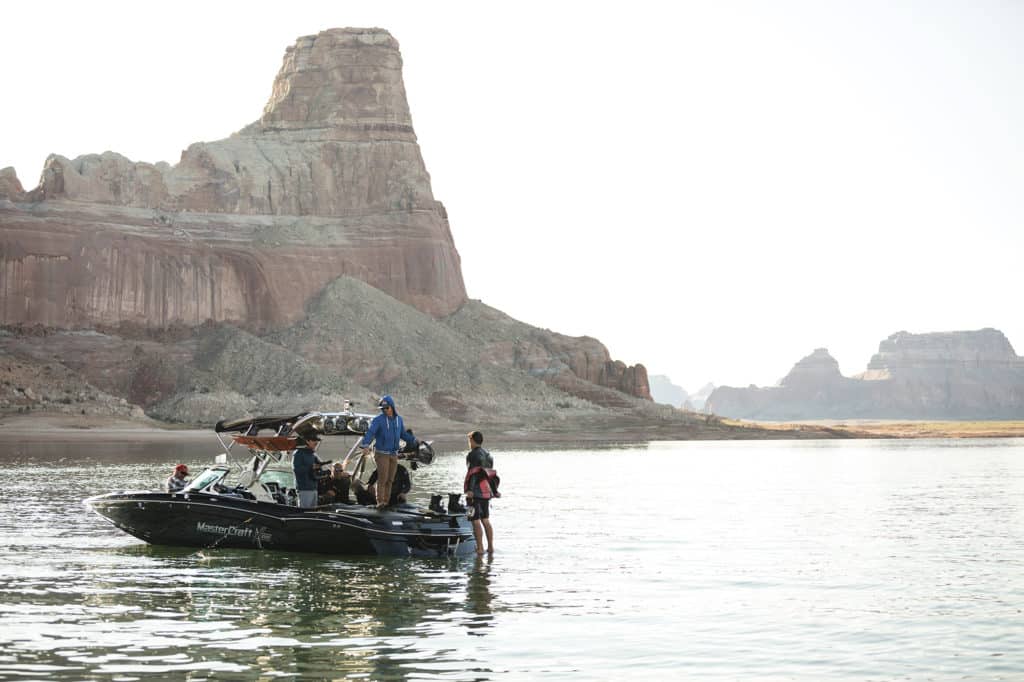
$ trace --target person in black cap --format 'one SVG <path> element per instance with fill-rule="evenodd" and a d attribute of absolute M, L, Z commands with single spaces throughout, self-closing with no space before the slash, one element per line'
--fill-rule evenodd
<path fill-rule="evenodd" d="M 320 442 L 319 437 L 314 434 L 296 442 L 298 446 L 293 454 L 292 462 L 296 483 L 296 489 L 298 496 L 298 506 L 304 508 L 312 508 L 317 505 L 318 497 L 318 486 L 316 472 L 316 467 L 318 460 L 315 451 Z"/>

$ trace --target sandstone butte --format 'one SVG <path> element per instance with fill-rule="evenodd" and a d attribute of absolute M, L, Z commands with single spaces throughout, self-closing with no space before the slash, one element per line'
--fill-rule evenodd
<path fill-rule="evenodd" d="M 51 154 L 36 188 L 26 192 L 10 167 L 0 172 L 0 324 L 15 328 L 90 329 L 197 327 L 207 322 L 236 324 L 257 332 L 281 328 L 303 317 L 307 302 L 340 276 L 354 277 L 435 318 L 452 315 L 468 301 L 459 259 L 444 206 L 434 198 L 412 123 L 402 76 L 402 60 L 396 39 L 382 29 L 334 29 L 301 38 L 287 51 L 262 116 L 224 140 L 191 144 L 176 165 L 134 162 L 112 151 L 70 159 Z M 650 400 L 646 369 L 613 362 L 604 346 L 592 339 L 556 338 L 556 347 L 575 377 Z"/>
<path fill-rule="evenodd" d="M 898 332 L 881 341 L 865 372 L 853 377 L 843 376 L 835 359 L 822 347 L 795 364 L 791 371 L 774 387 L 717 387 L 708 399 L 707 408 L 719 415 L 745 419 L 775 420 L 860 419 L 950 420 L 1019 420 L 1024 418 L 1024 358 L 1018 357 L 1005 334 L 995 329 L 988 328 L 974 331 L 937 332 L 918 334 Z"/>

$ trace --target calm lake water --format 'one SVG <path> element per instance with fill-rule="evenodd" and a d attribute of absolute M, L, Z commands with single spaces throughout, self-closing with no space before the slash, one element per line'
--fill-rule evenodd
<path fill-rule="evenodd" d="M 954 441 L 902 441 L 665 443 L 593 450 L 515 449 L 491 442 L 505 495 L 491 506 L 498 550 L 490 560 L 410 560 L 332 557 L 235 550 L 195 550 L 147 546 L 83 508 L 83 497 L 120 489 L 156 488 L 180 459 L 194 466 L 211 462 L 217 445 L 20 444 L 0 453 L 4 474 L 0 502 L 0 679 L 134 680 L 154 676 L 200 679 L 546 679 L 881 680 L 1024 679 L 1024 440 Z M 432 491 L 460 490 L 465 455 L 452 451 L 414 475 L 414 492 L 424 503 Z"/>

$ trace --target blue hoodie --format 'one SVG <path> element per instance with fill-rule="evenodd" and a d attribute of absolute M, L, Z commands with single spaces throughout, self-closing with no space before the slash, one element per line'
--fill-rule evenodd
<path fill-rule="evenodd" d="M 407 442 L 415 442 L 414 436 L 405 430 L 402 417 L 398 415 L 391 395 L 385 395 L 380 402 L 391 407 L 393 416 L 387 416 L 383 413 L 376 416 L 372 421 L 360 444 L 363 447 L 367 447 L 376 440 L 375 447 L 376 451 L 383 454 L 397 454 L 400 446 L 399 441 L 403 439 Z"/>

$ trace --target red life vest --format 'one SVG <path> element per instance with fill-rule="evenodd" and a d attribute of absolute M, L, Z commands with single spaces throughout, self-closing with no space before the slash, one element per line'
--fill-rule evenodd
<path fill-rule="evenodd" d="M 495 470 L 477 466 L 468 470 L 464 480 L 464 492 L 471 492 L 473 496 L 482 499 L 489 499 L 500 496 L 498 489 L 500 478 Z"/>

